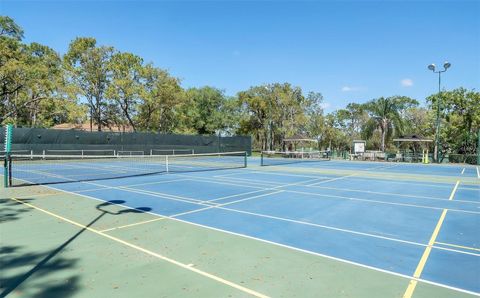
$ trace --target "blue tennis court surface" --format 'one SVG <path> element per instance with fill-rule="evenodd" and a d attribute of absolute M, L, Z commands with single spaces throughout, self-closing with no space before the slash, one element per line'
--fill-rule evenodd
<path fill-rule="evenodd" d="M 139 176 L 124 178 L 52 184 L 48 187 L 106 201 L 122 199 L 128 207 L 148 206 L 154 214 L 267 242 L 312 254 L 393 274 L 420 280 L 472 294 L 480 294 L 480 181 L 477 167 L 334 161 L 324 161 L 316 163 L 300 163 L 281 166 L 259 167 L 257 158 L 250 158 L 248 168 L 174 173 Z M 97 173 L 101 176 L 106 171 L 122 171 L 116 166 L 102 166 Z M 92 167 L 75 169 L 75 164 L 72 170 L 82 177 L 87 169 L 91 175 Z"/>

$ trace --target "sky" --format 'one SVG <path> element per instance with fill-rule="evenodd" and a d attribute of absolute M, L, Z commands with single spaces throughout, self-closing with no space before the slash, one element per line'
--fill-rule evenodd
<path fill-rule="evenodd" d="M 69 43 L 76 37 L 85 36 L 96 38 L 99 45 L 113 46 L 120 51 L 131 52 L 178 77 L 185 88 L 209 85 L 224 90 L 227 95 L 233 95 L 252 86 L 277 82 L 287 82 L 302 88 L 305 93 L 311 91 L 320 92 L 324 98 L 324 106 L 327 112 L 345 107 L 350 101 L 360 103 L 383 96 L 405 95 L 424 103 L 426 97 L 438 91 L 438 77 L 426 68 L 428 64 L 434 63 L 441 68 L 445 60 L 453 65 L 442 76 L 442 89 L 449 90 L 460 87 L 479 90 L 480 83 L 480 1 L 398 1 L 394 0 L 376 1 L 166 1 L 159 0 L 139 1 L 105 1 L 82 0 L 46 1 L 0 0 L 0 14 L 12 17 L 25 31 L 25 42 L 37 42 L 50 46 L 62 55 L 67 51 Z"/>

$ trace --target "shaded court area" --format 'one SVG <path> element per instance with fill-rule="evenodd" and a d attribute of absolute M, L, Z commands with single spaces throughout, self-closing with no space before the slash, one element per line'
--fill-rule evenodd
<path fill-rule="evenodd" d="M 396 169 L 380 163 L 344 162 L 328 161 L 317 163 L 303 163 L 266 167 L 255 166 L 255 159 L 251 159 L 249 168 L 208 171 L 168 173 L 115 179 L 17 187 L 3 189 L 0 203 L 2 212 L 1 295 L 12 297 L 92 296 L 197 297 L 476 297 L 480 291 L 480 237 L 478 233 L 480 213 L 480 188 L 475 167 L 467 167 L 468 171 L 452 167 L 442 168 L 402 165 Z"/>

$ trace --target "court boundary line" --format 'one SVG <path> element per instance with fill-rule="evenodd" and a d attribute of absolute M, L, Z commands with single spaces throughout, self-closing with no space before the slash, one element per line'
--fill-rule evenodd
<path fill-rule="evenodd" d="M 334 158 L 324 162 L 329 164 L 334 163 L 352 164 L 356 163 L 361 164 L 385 164 L 386 166 L 392 164 L 403 165 L 407 167 L 422 167 L 424 166 L 429 167 L 448 168 L 448 167 L 452 168 L 465 166 L 468 167 L 474 167 L 476 166 L 464 163 L 440 163 L 442 164 L 435 163 L 431 163 L 425 164 L 421 163 L 401 162 L 378 161 L 364 160 L 351 160 Z M 260 157 L 253 157 L 259 160 L 260 161 Z M 259 161 L 258 165 L 260 165 Z"/>
<path fill-rule="evenodd" d="M 379 182 L 391 183 L 400 184 L 406 184 L 410 185 L 412 184 L 420 186 L 427 186 L 431 187 L 451 189 L 452 182 L 432 182 L 437 184 L 431 184 L 427 182 L 423 183 L 424 182 L 416 182 L 415 180 L 401 181 L 389 179 L 384 179 L 381 177 L 371 177 L 373 178 L 362 177 L 360 174 L 356 173 L 354 177 L 354 179 L 366 180 L 370 181 L 375 180 Z M 285 174 L 276 173 L 270 170 L 263 170 L 265 171 L 257 170 L 253 170 L 249 169 L 245 171 L 252 173 L 256 173 L 276 175 L 285 176 L 297 176 L 301 177 L 303 176 L 307 177 L 307 175 Z M 222 175 L 212 176 L 215 177 L 226 177 L 233 176 L 239 173 L 233 173 L 235 174 Z M 244 180 L 249 181 L 253 183 L 255 182 L 250 179 L 241 178 Z M 342 176 L 337 174 L 330 174 L 333 176 Z M 229 179 L 241 179 L 239 178 L 235 178 L 233 177 Z M 296 171 L 291 171 L 291 173 L 296 173 Z M 329 177 L 325 176 L 325 178 L 333 178 Z M 467 187 L 459 187 L 463 189 Z M 445 185 L 438 185 L 443 184 Z"/>
<path fill-rule="evenodd" d="M 252 188 L 258 188 L 259 192 L 263 190 L 268 190 L 273 189 L 269 186 L 265 187 L 245 185 L 246 184 L 236 184 L 228 182 L 220 181 L 210 178 L 190 177 L 192 178 L 175 179 L 164 181 L 141 183 L 133 184 L 125 186 L 108 186 L 90 181 L 78 181 L 82 183 L 88 183 L 99 187 L 95 188 L 75 191 L 77 193 L 103 190 L 110 189 L 117 189 L 127 187 L 131 188 L 132 187 L 146 185 L 153 185 L 181 181 L 192 181 L 201 182 L 206 181 L 210 183 L 227 184 L 239 187 Z M 318 186 L 318 184 L 346 178 L 354 176 L 353 174 L 351 175 L 345 176 L 319 181 L 318 183 L 308 184 L 302 184 L 307 187 L 322 188 L 336 190 L 342 190 L 352 192 L 366 193 L 383 194 L 406 197 L 443 201 L 448 201 L 445 199 L 423 196 L 407 195 L 392 193 L 388 193 L 368 191 L 359 190 L 346 188 L 342 189 L 332 187 Z M 187 200 L 193 202 L 214 202 L 222 199 L 223 197 L 211 200 L 201 200 L 182 196 L 178 196 L 164 193 L 158 193 L 167 196 L 171 196 L 183 200 Z M 402 204 L 404 203 L 394 203 L 386 201 L 371 200 L 338 196 L 338 197 L 350 199 L 363 200 L 380 203 Z M 440 207 L 435 207 L 412 204 L 406 204 L 403 206 L 417 206 L 420 208 L 438 208 L 443 209 Z M 452 211 L 472 213 L 476 214 L 475 211 L 456 209 L 448 209 Z M 280 188 L 289 186 L 292 184 L 283 184 L 279 183 L 275 183 L 275 188 Z M 480 202 L 463 200 L 455 200 L 459 202 L 465 202 L 471 204 L 479 204 Z M 248 179 L 231 177 L 226 179 L 235 180 L 250 180 Z M 300 185 L 303 183 L 308 183 L 308 179 L 307 181 L 298 182 L 294 185 Z M 324 178 L 322 177 L 312 180 L 319 180 Z M 321 195 L 316 193 L 310 193 L 313 195 Z M 332 197 L 337 197 L 336 195 L 329 195 Z M 288 175 L 292 177 L 297 175 Z M 468 189 L 472 191 L 477 189 Z M 329 197 L 326 195 L 322 195 L 322 196 Z M 219 178 L 223 180 L 225 178 Z"/>
<path fill-rule="evenodd" d="M 241 196 L 246 195 L 247 195 L 260 192 L 268 191 L 271 189 L 260 189 L 262 190 L 257 190 L 249 192 L 238 194 L 231 195 L 218 198 L 204 201 L 200 201 L 203 203 L 212 203 L 218 201 L 227 199 Z"/>
<path fill-rule="evenodd" d="M 442 245 L 455 247 L 464 249 L 469 250 L 479 251 L 480 253 L 480 249 L 478 248 L 471 247 L 460 245 L 450 243 L 440 242 L 437 241 L 434 243 Z"/>
<path fill-rule="evenodd" d="M 363 232 L 331 226 L 291 219 L 265 214 L 252 212 L 230 208 L 220 205 L 218 206 L 213 206 L 208 209 L 213 209 L 215 208 L 238 213 L 246 214 L 259 217 L 262 217 L 304 225 L 311 226 L 323 229 L 352 234 L 368 237 L 380 239 L 394 242 L 398 242 L 412 245 L 425 247 L 429 245 L 418 242 L 388 237 L 386 236 L 371 234 Z M 450 251 L 457 253 L 478 256 L 480 256 L 480 254 L 472 253 L 449 248 L 439 247 L 434 247 L 438 249 Z M 238 202 L 232 202 L 230 203 L 226 203 L 225 205 L 233 204 Z M 204 211 L 202 210 L 193 210 L 196 211 Z M 194 213 L 193 211 L 188 213 Z"/>
<path fill-rule="evenodd" d="M 440 175 L 410 174 L 391 172 L 377 172 L 363 171 L 360 172 L 370 177 L 367 178 L 389 180 L 399 181 L 397 180 L 412 181 L 425 180 L 431 183 L 451 183 L 459 178 L 458 176 Z M 283 171 L 291 173 L 316 173 L 326 175 L 340 175 L 353 174 L 351 172 L 358 173 L 358 170 L 345 169 L 323 168 L 290 167 L 277 166 L 275 171 Z M 472 179 L 476 180 L 475 177 L 464 177 L 462 181 L 467 184 L 472 184 L 474 183 Z M 264 168 L 263 171 L 268 172 L 274 170 L 268 169 L 264 169 L 269 167 L 254 166 L 250 166 L 255 169 Z"/>
<path fill-rule="evenodd" d="M 213 205 L 209 205 L 198 201 L 188 201 L 179 196 L 171 197 L 167 194 L 157 192 L 142 190 L 135 189 L 131 189 L 127 187 L 116 187 L 115 189 L 119 190 L 123 190 L 129 192 L 136 193 L 158 197 L 169 200 L 181 201 L 182 202 L 194 204 L 210 208 L 211 209 L 218 206 Z M 398 239 L 386 237 L 384 236 L 371 234 L 350 230 L 333 227 L 330 227 L 331 229 L 351 233 L 377 238 L 377 237 L 382 239 L 407 243 L 414 245 L 424 246 L 424 244 Z M 256 214 L 246 211 L 239 210 L 228 208 L 222 207 L 218 208 L 234 212 L 241 213 L 249 214 L 257 216 L 262 216 L 274 218 L 273 216 L 260 214 Z M 303 223 L 300 221 L 278 217 L 275 218 L 279 220 L 284 220 L 294 222 L 301 224 Z M 305 222 L 305 224 L 324 228 L 328 228 L 328 226 Z M 239 201 L 230 201 L 228 205 L 237 203 Z M 196 211 L 203 210 L 206 208 L 199 208 L 201 209 L 191 210 L 192 211 Z M 81 183 L 96 184 L 91 182 L 83 182 Z M 71 192 L 74 194 L 83 195 L 75 192 Z M 294 192 L 290 191 L 284 190 L 284 192 Z M 319 196 L 325 196 L 320 194 L 315 194 Z M 228 204 L 227 203 L 222 205 L 224 206 Z M 240 200 L 244 201 L 245 199 Z"/>
<path fill-rule="evenodd" d="M 263 184 L 265 184 L 275 186 L 281 185 L 284 183 L 280 182 L 264 181 L 260 182 L 256 182 L 251 180 L 252 179 L 234 177 L 230 176 L 217 176 L 210 179 L 219 179 L 229 181 L 229 180 L 238 181 L 244 183 L 249 183 L 258 185 Z"/>
<path fill-rule="evenodd" d="M 177 214 L 167 216 L 155 213 L 159 216 L 171 218 L 176 218 L 183 215 L 199 212 L 215 208 L 237 213 L 247 214 L 259 217 L 263 217 L 283 221 L 291 222 L 304 225 L 313 226 L 319 228 L 331 230 L 368 237 L 381 239 L 396 242 L 404 243 L 412 245 L 424 247 L 428 245 L 422 243 L 379 235 L 371 234 L 363 232 L 331 226 L 291 219 L 259 213 L 257 213 L 225 207 L 224 206 L 235 204 L 241 202 L 282 192 L 289 192 L 285 190 L 264 194 L 258 196 L 250 197 L 222 204 L 212 205 L 205 204 L 198 202 L 187 202 L 199 205 L 205 207 L 202 208 L 191 210 Z M 133 189 L 123 189 L 127 191 L 161 198 L 169 200 L 174 200 L 181 201 L 180 199 L 170 198 L 159 193 Z M 477 254 L 443 247 L 435 247 L 438 249 L 450 251 L 463 254 L 473 255 L 477 256 Z"/>
<path fill-rule="evenodd" d="M 297 193 L 308 195 L 318 196 L 323 197 L 335 199 L 341 199 L 358 201 L 370 203 L 392 205 L 409 207 L 416 208 L 421 208 L 439 210 L 443 210 L 443 207 L 438 207 L 405 203 L 392 202 L 390 201 L 373 200 L 361 198 L 336 195 L 331 194 L 331 195 L 322 194 L 305 191 L 285 190 L 286 192 Z M 167 194 L 165 193 L 141 190 L 131 189 L 132 190 L 143 192 L 153 192 L 151 193 L 167 196 L 171 196 L 180 200 L 197 200 L 192 198 L 186 197 Z M 308 183 L 309 180 L 295 183 L 278 185 L 278 186 L 262 188 L 265 191 L 296 185 L 301 185 L 301 183 Z M 222 181 L 213 181 L 208 178 L 200 178 L 200 180 L 196 177 L 188 180 L 192 180 L 206 182 L 210 182 L 220 184 L 230 185 L 233 183 L 225 183 Z M 449 210 L 455 212 L 459 212 L 473 214 L 480 214 L 480 211 L 474 211 L 450 208 L 446 208 Z M 129 188 L 129 186 L 124 187 L 120 186 L 118 187 L 112 187 L 112 189 L 122 189 Z M 202 202 L 207 202 L 205 201 L 188 201 L 193 203 Z M 473 201 L 464 201 L 467 203 L 477 204 Z M 438 199 L 438 201 L 449 201 L 444 199 Z M 81 182 L 84 183 L 93 183 L 91 182 Z M 314 181 L 319 179 L 311 179 Z M 308 185 L 304 185 L 304 186 L 308 187 Z M 458 200 L 460 202 L 464 200 Z"/>
<path fill-rule="evenodd" d="M 200 212 L 207 210 L 216 208 L 220 208 L 227 205 L 233 204 L 250 200 L 262 197 L 264 197 L 272 195 L 279 193 L 284 192 L 283 190 L 278 190 L 280 191 L 276 191 L 269 193 L 259 195 L 238 200 L 217 205 L 213 205 L 203 208 L 188 211 L 168 216 L 168 218 L 175 218 L 181 216 L 190 214 Z"/>
<path fill-rule="evenodd" d="M 370 193 L 384 195 L 388 195 L 406 197 L 422 199 L 441 201 L 448 201 L 448 199 L 444 199 L 432 197 L 424 196 L 408 195 L 393 193 L 382 192 L 378 192 L 345 188 L 339 188 L 333 187 L 302 184 L 301 185 L 302 182 L 295 183 L 295 185 L 299 185 L 307 187 L 328 189 L 337 190 L 341 190 L 353 192 L 366 193 Z M 187 180 L 192 180 L 203 181 L 221 184 L 229 184 L 222 181 L 214 180 L 219 178 L 213 178 L 196 177 Z M 457 202 L 462 202 L 476 204 L 480 204 L 480 202 L 463 200 L 454 200 Z M 284 184 L 280 185 L 275 185 L 274 188 L 278 188 L 292 186 L 294 186 L 290 184 Z M 458 209 L 459 212 L 477 212 L 475 211 L 471 211 Z M 315 195 L 330 196 L 316 193 L 310 193 Z M 336 178 L 331 178 L 337 180 L 345 177 L 338 177 Z M 387 201 L 378 201 L 385 203 L 394 203 Z M 270 189 L 270 187 L 268 186 L 264 188 L 265 190 Z M 322 182 L 329 182 L 330 180 L 319 181 Z M 360 200 L 366 200 L 361 198 L 353 198 Z M 420 205 L 416 205 L 420 207 L 424 207 L 426 206 Z M 457 211 L 457 209 L 449 209 L 453 211 Z M 288 191 L 295 192 L 295 190 L 286 190 Z M 427 206 L 426 208 L 434 208 L 434 207 Z M 233 178 L 225 178 L 231 180 L 235 178 Z M 435 207 L 435 208 L 444 209 L 440 207 Z M 376 202 L 373 200 L 368 200 L 369 201 Z M 308 183 L 308 180 L 303 182 Z M 226 179 L 222 177 L 221 180 Z M 461 190 L 465 188 L 460 187 Z M 330 195 L 333 196 L 339 196 L 337 195 Z M 409 205 L 415 205 L 414 203 Z M 397 204 L 402 204 L 401 202 Z"/>
<path fill-rule="evenodd" d="M 327 195 L 315 193 L 298 191 L 292 190 L 285 190 L 288 192 L 296 193 L 309 194 L 317 196 L 328 197 L 343 199 L 363 201 L 368 202 L 382 204 L 387 204 L 405 206 L 410 207 L 427 208 L 440 210 L 445 209 L 442 207 L 437 207 L 421 205 L 414 204 L 400 203 L 392 202 L 388 201 L 372 200 L 354 197 L 350 197 L 335 195 Z M 446 199 L 435 198 L 431 197 L 415 196 L 404 195 L 392 193 L 385 193 L 366 191 L 359 191 L 352 189 L 346 189 L 330 188 L 336 190 L 343 190 L 347 191 L 369 193 L 384 194 L 404 196 L 415 198 L 427 199 L 441 201 L 450 201 Z M 451 211 L 456 212 L 460 212 L 476 214 L 480 214 L 480 212 L 476 211 L 464 210 L 460 209 L 446 208 Z M 293 186 L 290 184 L 285 184 L 273 187 L 271 187 L 275 189 L 284 187 Z M 211 182 L 210 178 L 200 178 L 200 180 L 196 177 L 193 179 L 207 182 Z M 479 203 L 474 201 L 459 200 L 455 200 L 458 202 L 462 202 L 476 204 Z M 304 185 L 302 186 L 317 188 L 328 188 L 328 187 Z M 217 183 L 221 184 L 224 182 L 217 181 Z M 295 183 L 295 185 L 301 185 L 299 181 L 299 183 Z M 266 188 L 265 190 L 272 189 L 270 188 Z M 328 180 L 324 181 L 328 183 Z M 306 183 L 309 181 L 303 181 Z"/>
<path fill-rule="evenodd" d="M 440 207 L 428 206 L 423 205 L 411 204 L 392 202 L 376 200 L 372 200 L 360 198 L 350 197 L 335 195 L 328 195 L 299 191 L 289 190 L 285 190 L 286 192 L 297 193 L 306 195 L 310 195 L 330 198 L 357 201 L 375 204 L 382 204 L 399 206 L 415 208 L 429 209 L 440 210 L 447 209 L 454 212 L 459 212 L 473 214 L 480 214 L 480 211 L 473 211 L 457 209 Z"/>
<path fill-rule="evenodd" d="M 140 186 L 154 184 L 163 184 L 173 182 L 182 181 L 186 181 L 190 179 L 184 178 L 185 179 L 179 178 L 181 179 L 175 179 L 163 181 L 151 182 L 145 183 L 141 183 L 129 185 L 127 186 Z M 106 185 L 103 187 L 95 188 L 78 190 L 77 192 L 88 192 L 101 190 L 112 189 L 117 187 L 119 186 L 110 186 Z M 89 182 L 96 181 L 94 180 L 90 181 L 79 181 L 78 183 Z M 100 184 L 96 183 L 95 185 L 102 185 L 104 184 Z M 120 178 L 118 179 L 122 179 L 124 178 Z M 76 183 L 77 182 L 74 182 L 72 183 Z"/>
<path fill-rule="evenodd" d="M 176 221 L 210 230 L 237 236 L 270 244 L 272 245 L 281 247 L 296 251 L 318 256 L 344 263 L 388 274 L 405 278 L 411 280 L 412 276 L 407 275 L 383 269 L 335 257 L 311 251 L 287 245 L 268 240 L 234 232 L 200 224 L 191 222 L 177 218 L 171 218 L 171 220 Z M 467 290 L 423 279 L 417 278 L 417 281 L 436 286 L 480 297 L 479 293 L 474 292 Z M 78 196 L 97 201 L 106 202 L 105 200 L 83 194 L 79 194 L 64 190 L 59 190 L 70 194 L 74 196 Z M 44 185 L 42 187 L 58 190 L 59 189 L 50 186 Z M 134 209 L 134 208 L 120 204 L 117 205 L 129 209 Z M 151 212 L 144 212 L 156 216 L 161 216 L 161 215 Z"/>
<path fill-rule="evenodd" d="M 393 165 L 387 166 L 387 165 L 376 167 L 369 168 L 363 169 L 366 171 L 374 170 L 383 169 L 381 170 L 385 169 L 388 169 L 393 168 L 399 166 L 399 164 L 395 164 Z"/>
<path fill-rule="evenodd" d="M 268 296 L 256 291 L 240 285 L 215 275 L 188 265 L 176 260 L 134 244 L 92 228 L 47 210 L 26 202 L 13 198 L 10 199 L 25 205 L 31 208 L 61 220 L 70 224 L 81 228 L 103 237 L 119 243 L 131 248 L 152 256 L 169 263 L 188 270 L 213 280 L 236 289 L 256 297 L 266 298 L 270 297 Z"/>
<path fill-rule="evenodd" d="M 414 278 L 420 278 L 421 274 L 422 274 L 427 262 L 431 252 L 432 248 L 434 245 L 442 226 L 447 213 L 449 209 L 443 209 L 441 214 L 433 231 L 429 241 L 418 263 L 413 275 Z M 411 280 L 407 288 L 404 293 L 403 298 L 411 298 L 416 288 L 418 282 L 415 280 Z M 450 195 L 449 200 L 453 200 L 457 189 L 460 182 L 458 179 Z"/>
<path fill-rule="evenodd" d="M 194 204 L 207 207 L 211 207 L 212 205 L 205 204 L 195 199 L 195 201 L 186 200 L 186 197 L 176 196 L 170 196 L 170 195 L 157 192 L 146 191 L 144 190 L 130 189 L 126 187 L 113 187 L 112 189 L 124 190 L 126 191 L 159 197 L 164 199 L 180 201 L 186 203 Z M 364 201 L 372 203 L 380 203 L 413 207 L 420 207 L 414 204 L 413 206 L 399 203 L 380 202 L 371 200 L 351 198 L 347 198 L 339 196 L 316 194 L 300 192 L 286 190 L 287 192 L 300 193 L 311 195 L 334 198 L 346 199 L 351 200 Z M 399 239 L 386 237 L 378 235 L 364 233 L 363 236 L 375 237 L 393 241 L 408 241 Z M 246 212 L 234 209 L 221 207 L 220 209 L 224 209 L 236 212 Z M 210 208 L 199 208 L 201 209 L 190 210 L 189 213 L 196 212 L 199 210 L 212 209 Z M 350 231 L 354 233 L 363 233 L 358 231 L 348 230 L 344 229 L 344 233 Z M 100 185 L 93 182 L 80 182 L 83 183 L 95 185 Z M 422 208 L 439 209 L 443 208 L 431 207 L 421 207 Z M 292 185 L 299 184 L 307 181 L 302 181 L 300 182 L 289 184 Z M 238 202 L 233 200 L 232 202 L 228 202 L 228 205 L 233 204 Z M 439 248 L 440 249 L 455 251 L 457 250 L 445 248 Z M 459 253 L 472 254 L 468 252 L 458 251 Z M 275 187 L 270 190 L 281 188 L 282 187 Z M 254 215 L 261 216 L 264 214 L 251 214 Z M 280 220 L 285 218 L 278 217 L 276 218 Z M 327 228 L 329 226 L 323 226 L 323 228 Z M 313 179 L 310 181 L 319 180 L 317 179 Z M 334 229 L 338 229 L 340 228 L 331 227 Z M 243 199 L 239 201 L 243 201 L 247 199 Z M 322 228 L 322 225 L 317 226 Z M 299 220 L 298 222 L 300 225 L 301 223 Z M 465 210 L 460 212 L 466 212 Z M 310 224 L 307 221 L 306 224 Z M 412 244 L 416 242 L 411 242 Z M 420 245 L 424 245 L 419 243 L 418 243 Z M 224 207 L 226 204 L 223 204 Z"/>
<path fill-rule="evenodd" d="M 160 218 L 156 218 L 148 220 L 138 222 L 130 224 L 119 226 L 114 227 L 106 229 L 100 230 L 99 231 L 103 233 L 119 229 L 127 228 L 130 227 L 144 224 L 157 221 L 168 219 L 165 217 L 158 217 Z"/>
<path fill-rule="evenodd" d="M 256 173 L 263 174 L 268 173 L 273 175 L 282 176 L 289 176 L 298 177 L 313 178 L 311 179 L 317 178 L 321 178 L 321 177 L 317 177 L 310 175 L 299 175 L 291 174 L 277 173 L 271 172 L 273 173 L 256 170 L 248 170 L 248 172 L 252 173 Z M 228 174 L 216 175 L 212 177 L 225 177 L 237 175 L 242 174 L 246 174 L 244 173 L 230 173 Z M 322 177 L 324 178 L 331 178 L 329 177 Z"/>
<path fill-rule="evenodd" d="M 356 174 L 352 174 L 350 175 L 342 176 L 329 179 L 310 184 L 306 184 L 304 185 L 308 187 L 312 186 L 315 186 L 319 184 L 335 181 L 344 179 L 358 175 Z"/>
<path fill-rule="evenodd" d="M 356 192 L 373 194 L 397 196 L 414 198 L 432 200 L 444 201 L 448 201 L 448 198 L 443 199 L 443 198 L 434 197 L 426 196 L 413 195 L 394 193 L 385 192 L 381 192 L 365 190 L 361 190 L 346 188 L 329 187 L 327 186 L 307 185 L 305 186 L 316 188 L 326 189 L 337 190 L 341 190 L 351 192 Z M 480 204 L 480 202 L 464 200 L 456 200 L 454 201 L 460 202 L 471 203 L 475 203 Z"/>

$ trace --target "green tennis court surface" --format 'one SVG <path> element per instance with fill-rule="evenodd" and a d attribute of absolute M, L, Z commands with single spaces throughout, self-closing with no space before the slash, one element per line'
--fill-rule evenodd
<path fill-rule="evenodd" d="M 243 168 L 240 155 L 211 159 L 180 160 L 167 170 L 163 161 L 153 169 L 131 159 L 111 160 L 101 159 L 45 163 L 37 161 L 14 164 L 13 187 L 1 190 L 1 295 L 12 297 L 133 297 L 471 297 L 480 296 L 480 237 L 478 231 L 480 219 L 480 185 L 478 166 L 446 166 L 334 161 L 304 162 L 262 166 L 259 158 L 249 158 L 249 167 Z"/>

